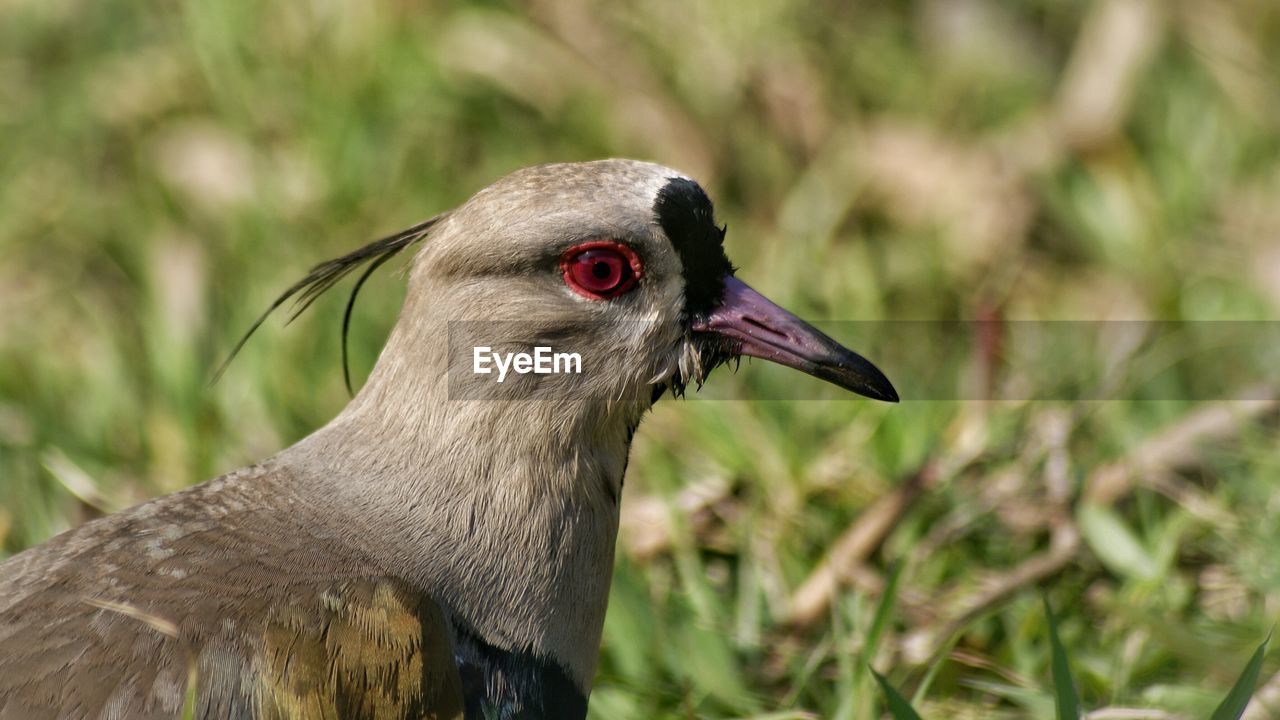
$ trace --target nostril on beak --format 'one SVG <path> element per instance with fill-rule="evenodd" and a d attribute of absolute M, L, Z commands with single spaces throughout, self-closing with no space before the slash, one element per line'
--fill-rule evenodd
<path fill-rule="evenodd" d="M 781 335 L 779 333 L 755 318 L 747 315 L 744 315 L 741 320 L 747 325 L 753 328 L 767 332 L 776 335 Z"/>
<path fill-rule="evenodd" d="M 725 279 L 725 295 L 720 306 L 707 316 L 694 323 L 692 330 L 716 335 L 729 342 L 736 354 L 758 357 L 797 369 L 868 397 L 896 402 L 898 397 L 890 382 L 874 365 L 784 309 L 776 305 L 734 277 L 728 275 Z"/>
<path fill-rule="evenodd" d="M 802 349 L 812 348 L 813 342 L 801 334 L 795 332 L 785 323 L 776 322 L 771 323 L 745 313 L 740 317 L 745 333 L 755 338 L 775 344 L 780 344 L 797 350 Z"/>
<path fill-rule="evenodd" d="M 794 341 L 793 337 L 784 331 L 777 329 L 756 318 L 744 314 L 741 319 L 743 324 L 754 330 L 761 331 L 753 334 L 764 334 L 785 341 Z"/>

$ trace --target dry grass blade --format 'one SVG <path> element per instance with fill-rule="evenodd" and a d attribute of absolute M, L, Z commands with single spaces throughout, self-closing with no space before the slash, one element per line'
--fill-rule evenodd
<path fill-rule="evenodd" d="M 1189 720 L 1186 716 L 1155 709 L 1137 708 L 1112 707 L 1104 708 L 1089 712 L 1084 715 L 1084 720 Z"/>
<path fill-rule="evenodd" d="M 911 649 L 903 655 L 910 662 L 921 664 L 933 661 L 947 646 L 948 640 L 975 619 L 994 608 L 1014 594 L 1057 573 L 1075 559 L 1081 545 L 1081 539 L 1075 524 L 1067 520 L 1061 520 L 1051 533 L 1049 550 L 1025 561 L 1007 572 L 996 575 L 984 581 L 976 592 L 952 604 L 960 609 L 951 613 L 943 622 L 913 633 L 904 640 L 903 647 Z"/>
<path fill-rule="evenodd" d="M 1271 390 L 1264 399 L 1249 401 L 1222 401 L 1199 408 L 1144 442 L 1121 459 L 1098 469 L 1090 475 L 1085 485 L 1083 499 L 1088 502 L 1111 504 L 1129 492 L 1137 478 L 1154 477 L 1174 469 L 1195 464 L 1202 459 L 1201 445 L 1208 442 L 1221 442 L 1235 436 L 1249 423 L 1271 414 L 1279 407 L 1275 392 Z"/>
<path fill-rule="evenodd" d="M 1141 76 L 1163 34 L 1162 3 L 1152 0 L 1105 0 L 1094 5 L 1077 40 L 1058 99 L 1058 121 L 1061 131 L 1073 146 L 1092 147 L 1110 140 L 1117 134 L 1128 115 Z"/>
<path fill-rule="evenodd" d="M 181 641 L 177 625 L 169 620 L 148 612 L 129 604 L 96 598 L 86 597 L 82 601 L 91 606 L 128 617 L 138 621 L 167 637 Z M 198 700 L 198 664 L 189 649 L 184 646 L 184 650 L 187 657 L 187 684 L 183 698 L 183 705 L 180 717 L 186 720 L 196 717 L 196 708 Z"/>
<path fill-rule="evenodd" d="M 83 600 L 88 605 L 116 613 L 135 619 L 162 634 L 175 639 L 179 638 L 177 626 L 172 622 L 164 618 L 148 613 L 133 605 L 96 598 L 87 597 Z"/>
<path fill-rule="evenodd" d="M 930 463 L 910 477 L 904 484 L 883 496 L 864 511 L 858 518 L 837 540 L 819 565 L 792 596 L 787 621 L 791 626 L 806 627 L 825 616 L 829 607 L 839 588 L 875 550 L 926 487 L 935 480 L 936 466 Z"/>

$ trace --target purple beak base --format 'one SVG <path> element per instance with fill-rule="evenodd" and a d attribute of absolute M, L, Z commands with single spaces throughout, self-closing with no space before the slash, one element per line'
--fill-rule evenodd
<path fill-rule="evenodd" d="M 726 276 L 723 302 L 705 318 L 694 323 L 693 332 L 715 335 L 729 342 L 737 354 L 760 358 L 793 368 L 869 398 L 897 403 L 899 396 L 887 377 L 868 360 L 845 347 L 765 297 L 733 276 Z"/>

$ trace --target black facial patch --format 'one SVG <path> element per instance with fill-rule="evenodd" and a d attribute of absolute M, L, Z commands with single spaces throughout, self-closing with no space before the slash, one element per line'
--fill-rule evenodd
<path fill-rule="evenodd" d="M 734 270 L 723 250 L 725 228 L 715 226 L 712 202 L 696 182 L 682 178 L 672 178 L 658 193 L 654 205 L 656 219 L 678 254 L 683 267 L 682 273 L 685 281 L 685 316 L 690 319 L 706 315 L 722 302 L 724 290 L 724 276 L 733 274 Z"/>

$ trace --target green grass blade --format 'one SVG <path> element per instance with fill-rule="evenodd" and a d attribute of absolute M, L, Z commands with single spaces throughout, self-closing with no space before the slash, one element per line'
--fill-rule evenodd
<path fill-rule="evenodd" d="M 1238 720 L 1243 714 L 1253 694 L 1258 679 L 1265 654 L 1271 638 L 1270 632 L 1268 636 L 1256 650 L 1231 690 L 1211 716 L 1211 720 Z"/>
<path fill-rule="evenodd" d="M 951 651 L 959 640 L 960 633 L 953 633 L 934 657 L 918 686 L 911 701 L 915 704 L 921 703 L 937 675 L 948 658 Z"/>
<path fill-rule="evenodd" d="M 1058 720 L 1078 720 L 1081 716 L 1078 697 L 1072 680 L 1066 651 L 1059 637 L 1055 616 L 1046 595 L 1043 601 L 1049 628 L 1051 647 L 1051 669 Z"/>
<path fill-rule="evenodd" d="M 881 637 L 891 615 L 894 607 L 902 571 L 903 563 L 897 561 L 891 565 L 883 593 L 875 611 L 871 625 L 868 631 L 864 648 L 864 661 L 869 662 L 875 654 Z"/>
<path fill-rule="evenodd" d="M 878 647 L 885 628 L 888 624 L 894 608 L 903 566 L 902 562 L 895 562 L 891 566 L 883 593 L 876 607 L 871 623 L 867 630 L 862 649 L 857 660 L 857 669 L 869 669 L 875 658 Z M 859 673 L 856 691 L 863 700 L 859 703 L 859 717 L 869 717 L 873 715 L 874 694 L 872 690 L 872 680 L 864 673 Z"/>
<path fill-rule="evenodd" d="M 884 677 L 873 669 L 869 670 L 881 688 L 886 697 L 887 704 L 890 715 L 896 720 L 922 720 L 920 715 L 915 711 L 908 701 L 893 688 Z"/>

